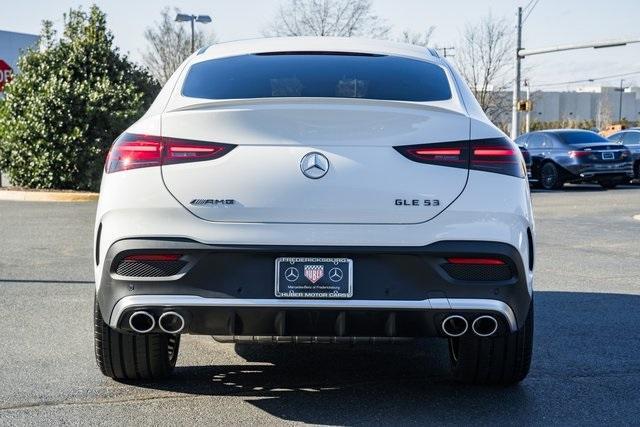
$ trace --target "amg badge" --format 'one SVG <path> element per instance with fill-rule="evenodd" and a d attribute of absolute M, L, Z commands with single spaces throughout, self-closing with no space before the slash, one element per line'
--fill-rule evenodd
<path fill-rule="evenodd" d="M 197 206 L 218 206 L 233 205 L 237 202 L 232 199 L 194 199 L 190 201 L 190 205 Z"/>

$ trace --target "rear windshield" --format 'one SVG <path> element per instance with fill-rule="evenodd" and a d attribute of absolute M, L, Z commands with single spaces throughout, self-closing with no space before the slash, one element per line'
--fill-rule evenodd
<path fill-rule="evenodd" d="M 581 131 L 577 130 L 575 131 L 571 131 L 555 132 L 556 136 L 560 138 L 564 142 L 568 144 L 579 144 L 590 143 L 605 142 L 609 142 L 608 140 L 598 134 L 594 132 L 588 131 Z"/>
<path fill-rule="evenodd" d="M 452 97 L 446 73 L 437 65 L 422 61 L 383 55 L 328 53 L 295 53 L 253 54 L 205 61 L 192 65 L 185 80 L 182 90 L 183 96 L 211 99 L 233 99 L 287 97 L 361 98 L 367 99 L 411 101 L 420 102 L 445 100 Z"/>

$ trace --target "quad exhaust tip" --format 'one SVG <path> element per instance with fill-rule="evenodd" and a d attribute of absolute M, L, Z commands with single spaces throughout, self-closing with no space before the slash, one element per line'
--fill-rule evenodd
<path fill-rule="evenodd" d="M 185 321 L 182 315 L 173 311 L 169 311 L 162 314 L 159 319 L 158 322 L 159 327 L 163 332 L 171 334 L 176 334 L 181 333 L 185 326 Z"/>
<path fill-rule="evenodd" d="M 452 337 L 458 337 L 466 333 L 468 329 L 468 321 L 463 317 L 459 315 L 451 315 L 443 320 L 442 325 L 442 329 L 447 336 Z"/>
<path fill-rule="evenodd" d="M 498 327 L 498 321 L 492 316 L 484 315 L 475 319 L 472 324 L 472 329 L 474 333 L 478 336 L 483 337 L 487 337 L 493 335 L 497 331 Z"/>
<path fill-rule="evenodd" d="M 134 332 L 141 333 L 147 333 L 151 331 L 155 328 L 156 323 L 154 317 L 149 313 L 145 311 L 135 311 L 129 318 L 129 325 Z"/>

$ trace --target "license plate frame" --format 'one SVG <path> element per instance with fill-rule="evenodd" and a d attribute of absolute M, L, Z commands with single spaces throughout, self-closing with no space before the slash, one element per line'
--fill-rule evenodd
<path fill-rule="evenodd" d="M 348 299 L 353 297 L 353 260 L 349 258 L 337 257 L 280 257 L 275 260 L 275 276 L 274 293 L 277 298 L 302 299 Z M 290 268 L 295 269 L 295 273 Z"/>

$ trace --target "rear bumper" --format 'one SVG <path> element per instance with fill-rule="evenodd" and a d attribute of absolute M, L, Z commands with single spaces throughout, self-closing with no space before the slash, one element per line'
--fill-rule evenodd
<path fill-rule="evenodd" d="M 610 165 L 612 166 L 599 168 L 594 164 L 586 164 L 564 165 L 565 169 L 577 178 L 583 179 L 614 178 L 629 178 L 633 177 L 633 162 L 626 162 L 623 164 Z"/>
<path fill-rule="evenodd" d="M 517 249 L 505 243 L 457 241 L 438 242 L 424 247 L 295 247 L 269 246 L 222 246 L 208 245 L 182 239 L 128 239 L 116 242 L 107 252 L 97 298 L 106 323 L 118 330 L 131 331 L 128 320 L 134 311 L 146 311 L 156 318 L 168 310 L 180 313 L 185 319 L 185 333 L 230 336 L 270 336 L 399 337 L 442 336 L 441 324 L 445 317 L 455 314 L 468 318 L 469 324 L 479 316 L 488 314 L 498 318 L 500 332 L 516 331 L 528 314 L 531 297 L 527 283 L 528 262 L 523 262 Z M 274 259 L 280 256 L 314 256 L 319 255 L 352 258 L 354 265 L 354 296 L 350 299 L 282 299 L 274 297 Z M 128 277 L 117 274 L 117 267 L 125 256 L 146 251 L 169 251 L 182 253 L 187 263 L 179 272 L 166 277 Z M 513 273 L 511 279 L 474 281 L 454 279 L 442 266 L 450 256 L 489 256 L 503 258 Z"/>

